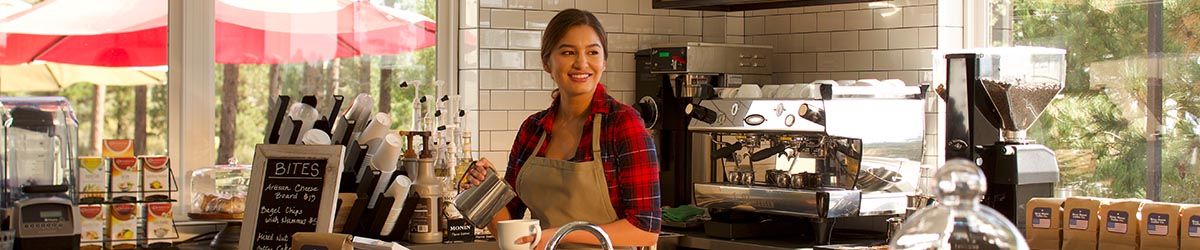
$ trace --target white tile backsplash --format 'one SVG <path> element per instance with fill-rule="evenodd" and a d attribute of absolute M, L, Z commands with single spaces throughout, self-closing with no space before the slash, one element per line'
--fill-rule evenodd
<path fill-rule="evenodd" d="M 524 51 L 525 57 L 525 68 L 523 69 L 530 70 L 542 70 L 542 61 L 540 55 L 540 50 L 538 51 Z"/>
<path fill-rule="evenodd" d="M 598 0 L 577 0 L 575 4 L 576 4 L 576 8 L 583 10 L 587 10 L 593 12 L 608 12 L 608 1 Z"/>
<path fill-rule="evenodd" d="M 916 50 L 906 50 L 903 52 L 904 60 L 904 69 L 911 69 L 932 70 L 932 49 L 918 49 Z"/>
<path fill-rule="evenodd" d="M 632 34 L 609 33 L 608 36 L 608 42 L 610 49 L 610 53 L 615 52 L 636 52 L 638 45 L 638 35 Z"/>
<path fill-rule="evenodd" d="M 894 49 L 901 49 L 914 48 L 918 47 L 918 37 L 919 33 L 916 28 L 907 28 L 903 29 L 892 29 L 888 31 L 889 37 L 889 48 Z"/>
<path fill-rule="evenodd" d="M 831 33 L 809 33 L 803 35 L 804 42 L 803 51 L 810 52 L 815 52 L 828 51 L 831 47 Z"/>
<path fill-rule="evenodd" d="M 745 35 L 760 35 L 764 34 L 765 30 L 765 17 L 759 16 L 754 17 L 745 17 Z"/>
<path fill-rule="evenodd" d="M 556 11 L 571 8 L 575 8 L 575 4 L 576 0 L 543 0 L 542 6 L 544 10 L 551 10 Z M 579 0 L 582 1 L 591 1 L 589 0 Z"/>
<path fill-rule="evenodd" d="M 874 9 L 874 15 L 872 16 L 873 20 L 874 28 L 879 29 L 897 28 L 903 26 L 904 12 L 898 6 L 893 8 L 886 8 Z"/>
<path fill-rule="evenodd" d="M 492 109 L 509 110 L 518 110 L 524 108 L 524 91 L 496 90 L 491 91 L 492 96 Z"/>
<path fill-rule="evenodd" d="M 497 69 L 524 69 L 525 66 L 524 61 L 524 55 L 523 51 L 509 50 L 493 50 L 491 54 L 491 67 Z"/>
<path fill-rule="evenodd" d="M 623 32 L 623 15 L 617 14 L 609 14 L 597 13 L 593 15 L 595 15 L 600 22 L 606 33 L 614 33 L 619 32 Z"/>
<path fill-rule="evenodd" d="M 698 17 L 686 17 L 683 19 L 684 25 L 684 35 L 699 36 L 703 34 L 703 19 Z"/>
<path fill-rule="evenodd" d="M 508 8 L 523 9 L 541 9 L 543 4 L 542 0 L 508 0 Z"/>
<path fill-rule="evenodd" d="M 840 52 L 832 52 L 828 53 L 819 53 L 817 57 L 817 67 L 818 71 L 840 71 L 845 70 L 845 57 L 844 53 Z"/>
<path fill-rule="evenodd" d="M 877 70 L 899 70 L 903 68 L 903 52 L 896 50 L 894 51 L 873 51 L 874 69 Z"/>
<path fill-rule="evenodd" d="M 789 15 L 775 15 L 773 16 L 767 16 L 765 20 L 765 34 L 783 34 L 791 32 L 791 20 Z"/>
<path fill-rule="evenodd" d="M 848 30 L 856 30 L 873 29 L 873 19 L 872 17 L 873 11 L 868 9 L 866 10 L 861 10 L 847 11 L 845 14 L 845 28 Z"/>
<path fill-rule="evenodd" d="M 490 27 L 495 28 L 499 28 L 520 29 L 525 28 L 525 11 L 521 10 L 497 9 L 493 9 L 491 12 L 491 23 Z"/>
<path fill-rule="evenodd" d="M 867 31 L 860 31 L 859 36 L 859 48 L 863 50 L 870 50 L 887 49 L 888 45 L 888 30 L 869 30 Z"/>
<path fill-rule="evenodd" d="M 654 16 L 652 20 L 654 26 L 653 33 L 657 34 L 678 35 L 682 35 L 684 31 L 683 17 L 658 16 Z"/>
<path fill-rule="evenodd" d="M 479 52 L 479 68 L 483 69 L 487 68 L 491 68 L 491 51 L 489 50 L 485 50 L 481 49 Z"/>
<path fill-rule="evenodd" d="M 840 51 L 859 50 L 859 41 L 860 39 L 858 31 L 844 31 L 842 32 L 835 32 L 831 33 L 831 45 L 830 49 L 834 51 Z"/>
<path fill-rule="evenodd" d="M 624 15 L 623 22 L 623 31 L 629 33 L 639 33 L 646 34 L 653 33 L 655 28 L 653 24 L 654 16 L 634 15 Z"/>
<path fill-rule="evenodd" d="M 607 0 L 608 8 L 608 12 L 612 13 L 625 14 L 638 14 L 639 12 L 638 0 Z M 598 2 L 605 2 L 603 1 L 595 1 Z"/>
<path fill-rule="evenodd" d="M 925 48 L 936 48 L 938 40 L 937 37 L 937 27 L 927 27 L 923 28 L 918 28 L 918 47 Z"/>
<path fill-rule="evenodd" d="M 521 126 L 530 114 L 534 113 L 536 111 L 507 111 L 506 114 L 507 120 L 506 124 L 509 130 L 519 130 Z"/>
<path fill-rule="evenodd" d="M 845 30 L 845 12 L 825 12 L 823 13 L 817 13 L 817 31 L 828 31 Z"/>
<path fill-rule="evenodd" d="M 639 39 L 638 50 L 643 49 L 650 48 L 654 46 L 657 46 L 664 43 L 669 42 L 669 36 L 663 35 L 650 35 L 645 34 L 639 35 Z"/>
<path fill-rule="evenodd" d="M 525 28 L 539 31 L 544 30 L 548 23 L 553 17 L 558 12 L 550 11 L 526 11 Z"/>
<path fill-rule="evenodd" d="M 811 72 L 817 70 L 817 58 L 816 53 L 799 53 L 795 54 L 791 54 L 792 59 L 791 60 L 792 71 L 799 72 Z"/>
<path fill-rule="evenodd" d="M 517 131 L 499 131 L 491 132 L 490 138 L 491 144 L 490 150 L 504 150 L 506 151 L 511 149 L 513 144 L 516 137 Z M 497 164 L 497 162 L 492 160 L 493 164 Z M 507 162 L 507 159 L 504 160 Z"/>
<path fill-rule="evenodd" d="M 913 27 L 936 26 L 937 13 L 936 6 L 912 6 L 904 8 L 904 27 Z"/>
<path fill-rule="evenodd" d="M 538 31 L 513 30 L 509 32 L 509 49 L 539 49 L 540 45 L 542 32 Z"/>
<path fill-rule="evenodd" d="M 541 88 L 541 74 L 545 74 L 540 71 L 510 71 L 508 75 L 509 89 L 537 90 Z"/>
<path fill-rule="evenodd" d="M 479 5 L 480 7 L 491 8 L 501 8 L 505 7 L 505 0 L 479 0 Z"/>
<path fill-rule="evenodd" d="M 482 131 L 493 131 L 506 130 L 510 129 L 507 122 L 508 116 L 506 111 L 480 111 L 477 112 L 479 121 L 489 121 L 479 123 L 480 129 Z M 493 121 L 506 121 L 504 122 L 491 122 Z"/>
<path fill-rule="evenodd" d="M 508 47 L 508 30 L 490 29 L 480 29 L 479 32 L 480 36 L 479 37 L 480 47 L 485 49 L 506 48 Z"/>
<path fill-rule="evenodd" d="M 619 62 L 615 64 L 620 65 L 620 66 L 616 68 L 609 68 L 609 70 L 624 71 L 635 71 L 635 63 L 634 54 L 630 53 L 614 53 L 610 52 L 611 59 L 610 57 L 609 62 Z"/>
<path fill-rule="evenodd" d="M 634 91 L 634 84 L 635 80 L 633 72 L 613 72 L 609 71 L 604 73 L 604 76 L 602 76 L 602 80 L 606 86 L 610 90 L 621 90 Z"/>
<path fill-rule="evenodd" d="M 526 91 L 525 94 L 526 101 L 525 102 L 525 110 L 543 110 L 548 108 L 553 99 L 551 97 L 551 90 L 537 90 L 535 91 Z M 523 116 L 527 116 L 533 112 L 526 112 Z"/>
<path fill-rule="evenodd" d="M 491 10 L 489 9 L 479 9 L 478 13 L 479 17 L 478 16 L 479 20 L 478 26 L 481 28 L 486 28 L 490 27 L 491 23 L 490 24 Z"/>
<path fill-rule="evenodd" d="M 479 78 L 480 84 L 480 89 L 485 90 L 508 89 L 508 75 L 509 71 L 499 70 L 481 70 Z"/>
<path fill-rule="evenodd" d="M 868 71 L 873 69 L 873 52 L 869 51 L 853 51 L 849 52 L 845 52 L 845 70 L 856 71 Z"/>
<path fill-rule="evenodd" d="M 796 14 L 790 15 L 790 23 L 791 32 L 794 33 L 812 32 L 817 30 L 817 14 L 810 13 L 808 14 Z"/>

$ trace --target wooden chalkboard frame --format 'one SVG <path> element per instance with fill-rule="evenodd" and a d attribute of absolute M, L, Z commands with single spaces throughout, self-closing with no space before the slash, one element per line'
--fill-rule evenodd
<path fill-rule="evenodd" d="M 268 159 L 303 160 L 325 160 L 324 176 L 321 193 L 319 200 L 319 209 L 316 228 L 316 232 L 332 232 L 339 184 L 345 150 L 342 145 L 299 145 L 277 144 L 260 144 L 256 146 L 252 170 L 251 185 L 248 191 L 238 250 L 251 250 L 255 242 L 263 192 L 263 187 L 266 175 Z"/>

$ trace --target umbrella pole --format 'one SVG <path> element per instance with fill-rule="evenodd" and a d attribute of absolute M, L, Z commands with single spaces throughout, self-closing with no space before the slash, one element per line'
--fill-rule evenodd
<path fill-rule="evenodd" d="M 106 86 L 101 84 L 94 84 L 94 92 L 91 137 L 93 155 L 99 156 L 102 152 L 102 144 L 104 123 L 105 111 Z"/>

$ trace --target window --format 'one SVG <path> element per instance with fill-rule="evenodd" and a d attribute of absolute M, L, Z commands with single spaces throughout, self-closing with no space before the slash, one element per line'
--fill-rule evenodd
<path fill-rule="evenodd" d="M 252 160 L 255 145 L 263 142 L 263 133 L 269 108 L 279 94 L 292 96 L 294 102 L 304 95 L 318 96 L 318 109 L 328 110 L 333 95 L 344 95 L 343 109 L 360 93 L 370 94 L 376 100 L 375 111 L 390 114 L 393 121 L 393 129 L 409 129 L 412 123 L 413 102 L 422 96 L 435 94 L 436 57 L 435 36 L 436 0 L 407 1 L 393 0 L 351 1 L 272 1 L 223 0 L 215 2 L 215 37 L 216 55 L 215 76 L 217 108 L 216 113 L 217 163 L 223 163 L 233 156 L 245 164 Z M 289 13 L 283 18 L 262 14 L 255 16 L 245 11 L 264 13 Z M 243 20 L 261 22 L 259 27 L 242 27 Z"/>
<path fill-rule="evenodd" d="M 1031 137 L 1053 149 L 1057 155 L 1061 173 L 1060 188 L 1072 189 L 1076 195 L 1122 198 L 1135 197 L 1169 202 L 1200 203 L 1194 191 L 1200 188 L 1200 60 L 1200 2 L 1192 0 L 1125 1 L 991 0 L 998 18 L 991 18 L 991 46 L 1023 45 L 1062 48 L 1067 50 L 1067 82 L 1065 88 L 1030 130 Z"/>

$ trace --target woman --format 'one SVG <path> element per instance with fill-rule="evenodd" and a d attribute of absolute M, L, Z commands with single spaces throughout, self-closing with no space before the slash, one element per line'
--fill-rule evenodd
<path fill-rule="evenodd" d="M 575 221 L 588 221 L 598 225 L 609 234 L 615 246 L 654 246 L 661 228 L 661 215 L 657 156 L 652 140 L 635 110 L 613 99 L 599 83 L 605 70 L 608 53 L 606 34 L 596 17 L 589 12 L 568 8 L 558 13 L 548 24 L 542 38 L 541 55 L 544 71 L 550 74 L 557 87 L 553 95 L 555 99 L 549 108 L 532 115 L 523 122 L 511 151 L 505 181 L 517 191 L 517 198 L 497 214 L 489 227 L 495 233 L 495 222 L 523 217 L 527 207 L 532 213 L 532 217 L 541 221 L 544 234 L 535 249 L 542 249 L 560 225 Z M 464 184 L 464 189 L 476 185 L 485 177 L 485 168 L 495 167 L 485 158 L 481 158 L 470 170 L 469 185 Z M 598 245 L 599 241 L 585 231 L 568 234 L 561 242 Z M 517 245 L 533 241 L 533 235 L 517 239 Z"/>

